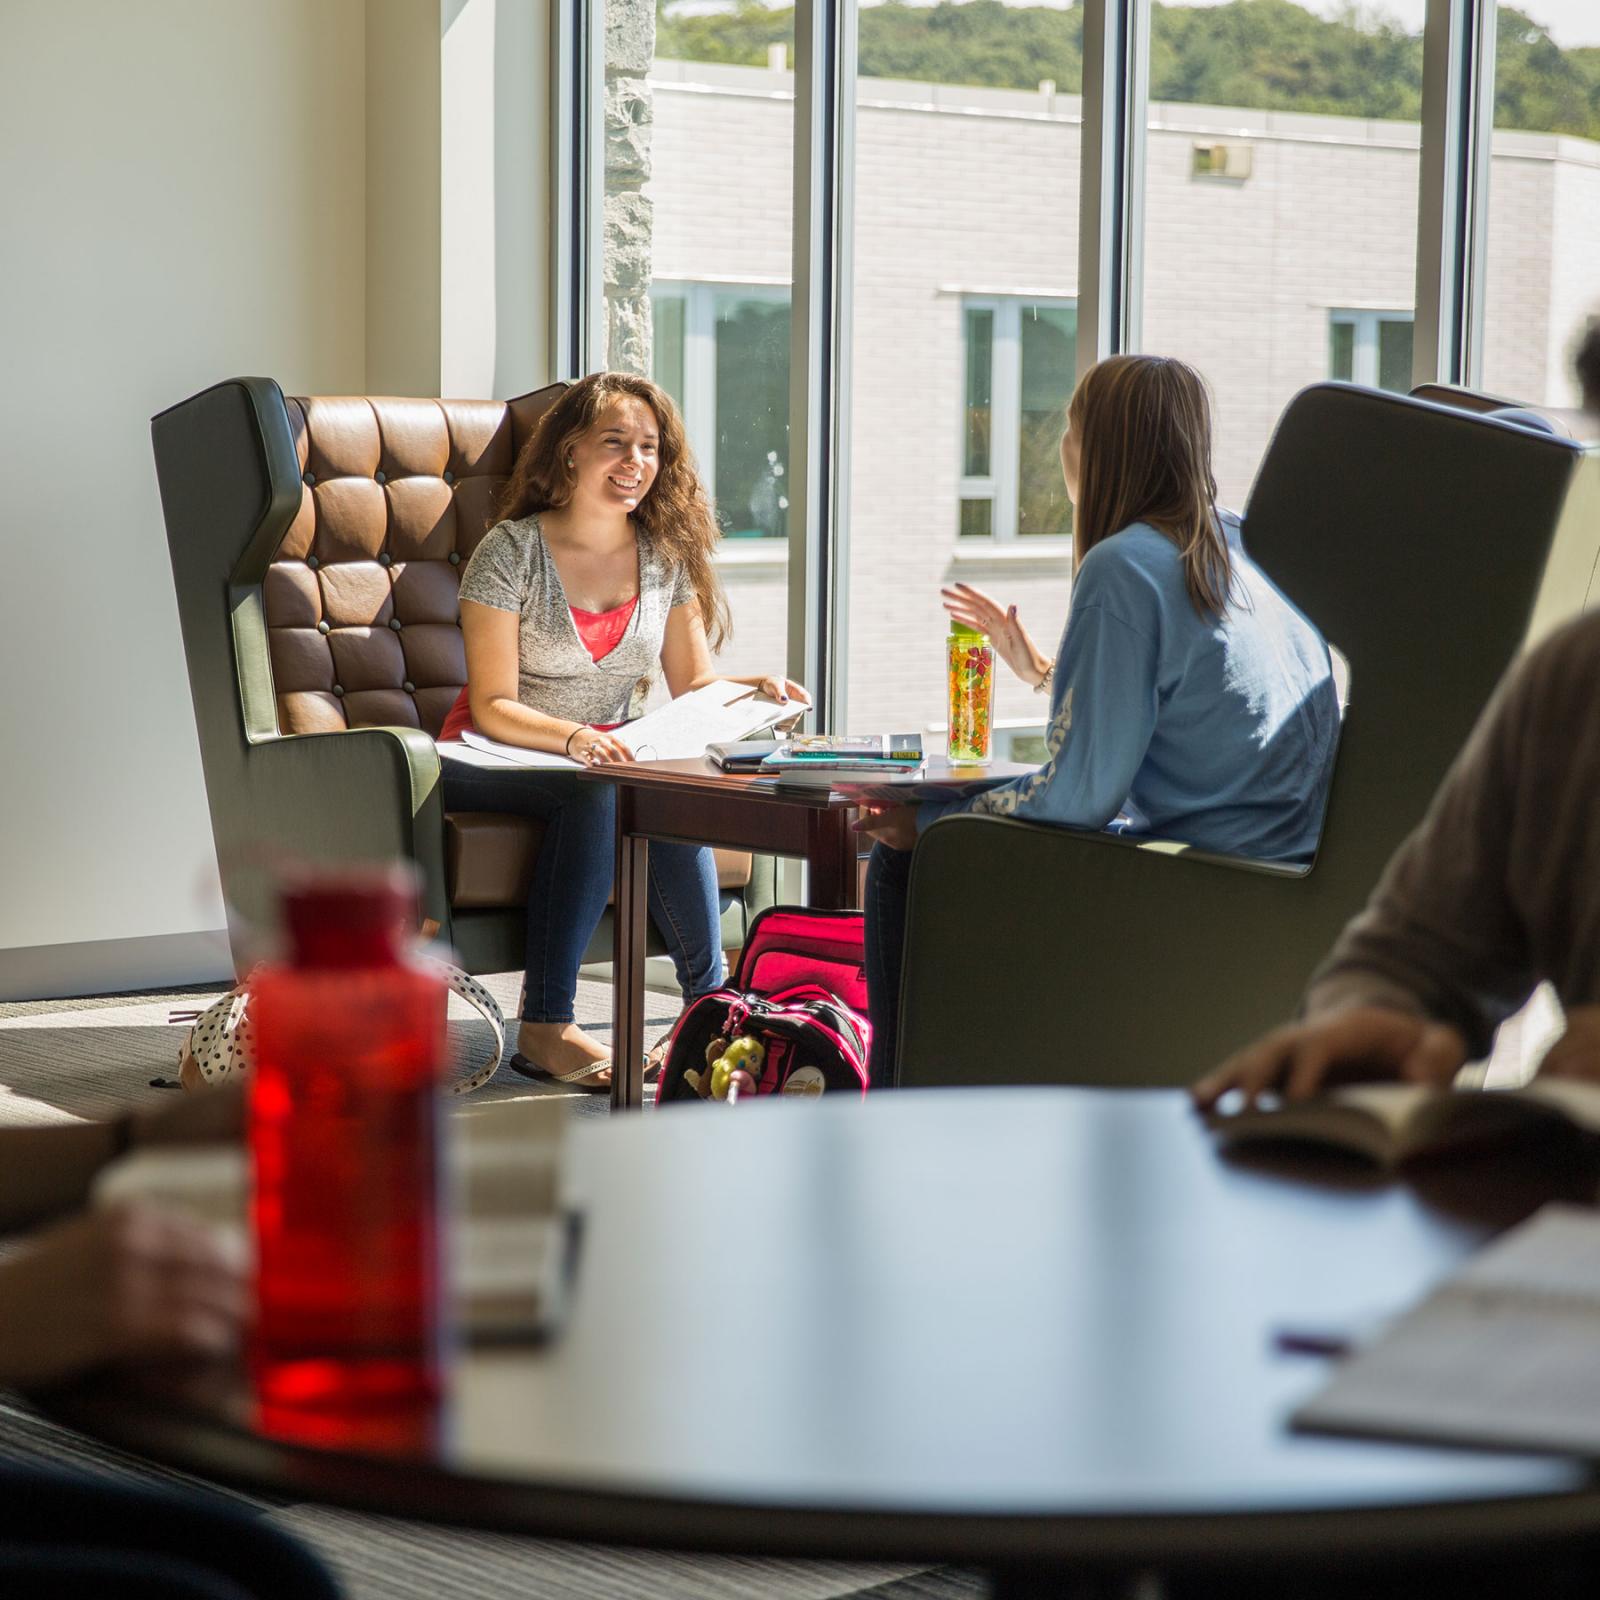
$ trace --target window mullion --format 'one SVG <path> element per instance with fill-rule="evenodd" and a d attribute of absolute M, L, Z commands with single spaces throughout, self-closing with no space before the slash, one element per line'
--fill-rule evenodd
<path fill-rule="evenodd" d="M 1149 0 L 1084 0 L 1081 170 L 1078 287 L 1078 370 L 1080 375 L 1101 358 L 1139 345 L 1144 215 L 1144 158 L 1148 117 Z"/>
<path fill-rule="evenodd" d="M 802 0 L 795 7 L 793 203 L 789 495 L 788 671 L 811 688 L 819 728 L 841 727 L 846 710 L 842 652 L 846 639 L 848 447 L 848 320 L 852 267 L 851 243 L 857 0 Z"/>
<path fill-rule="evenodd" d="M 605 363 L 603 276 L 603 199 L 604 31 L 603 0 L 555 0 L 550 9 L 551 194 L 549 348 L 552 374 L 574 378 Z"/>
<path fill-rule="evenodd" d="M 1428 0 L 1424 53 L 1415 338 L 1412 381 L 1474 384 L 1480 380 L 1490 143 L 1493 115 L 1496 0 Z"/>
<path fill-rule="evenodd" d="M 996 304 L 991 385 L 991 473 L 995 484 L 993 532 L 997 539 L 1013 539 L 1019 534 L 1021 374 L 1020 349 L 1020 305 L 1015 299 L 1002 299 Z"/>

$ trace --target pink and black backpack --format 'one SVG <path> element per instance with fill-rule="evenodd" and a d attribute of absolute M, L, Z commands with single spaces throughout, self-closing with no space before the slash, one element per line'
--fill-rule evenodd
<path fill-rule="evenodd" d="M 762 912 L 753 920 L 731 984 L 696 999 L 683 1013 L 673 1033 L 660 1080 L 658 1104 L 705 1099 L 736 1103 L 743 1096 L 776 1094 L 810 1096 L 841 1092 L 859 1096 L 867 1092 L 870 1037 L 861 914 L 776 906 Z"/>

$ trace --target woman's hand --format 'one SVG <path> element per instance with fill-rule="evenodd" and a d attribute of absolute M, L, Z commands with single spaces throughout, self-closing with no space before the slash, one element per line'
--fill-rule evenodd
<path fill-rule="evenodd" d="M 940 589 L 944 609 L 958 622 L 987 634 L 1001 658 L 1029 687 L 1036 687 L 1042 680 L 1051 660 L 1039 652 L 1018 616 L 1016 605 L 1002 606 L 985 592 L 971 585 L 957 583 Z"/>
<path fill-rule="evenodd" d="M 630 747 L 614 733 L 580 725 L 568 738 L 566 752 L 571 758 L 584 765 L 599 765 L 632 762 L 635 757 Z"/>
<path fill-rule="evenodd" d="M 249 1307 L 248 1279 L 240 1249 L 215 1230 L 183 1214 L 134 1203 L 87 1213 L 39 1234 L 0 1266 L 0 1383 L 45 1385 L 112 1362 L 173 1359 L 203 1360 L 225 1356 L 235 1348 Z"/>
<path fill-rule="evenodd" d="M 904 851 L 913 850 L 917 840 L 916 807 L 908 805 L 863 808 L 862 813 L 853 825 L 853 832 L 866 835 L 891 848 Z"/>
<path fill-rule="evenodd" d="M 758 692 L 782 704 L 786 704 L 795 699 L 808 708 L 811 702 L 808 692 L 802 685 L 781 675 L 775 674 L 746 679 L 734 680 L 752 684 Z"/>

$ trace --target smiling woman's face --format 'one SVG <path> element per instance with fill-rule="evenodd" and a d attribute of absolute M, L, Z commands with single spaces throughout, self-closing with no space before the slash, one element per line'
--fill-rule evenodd
<path fill-rule="evenodd" d="M 649 492 L 659 469 L 659 425 L 653 409 L 644 401 L 624 395 L 609 404 L 590 429 L 570 447 L 570 468 L 575 482 L 573 504 L 587 511 L 612 514 L 633 512 Z"/>

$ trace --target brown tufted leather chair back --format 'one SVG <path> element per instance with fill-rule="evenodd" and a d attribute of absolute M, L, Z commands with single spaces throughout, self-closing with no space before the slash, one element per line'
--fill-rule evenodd
<path fill-rule="evenodd" d="M 336 397 L 289 398 L 285 401 L 302 477 L 301 505 L 267 573 L 263 595 L 280 733 L 316 733 L 371 726 L 416 727 L 435 737 L 467 677 L 457 602 L 460 571 L 493 521 L 494 508 L 524 441 L 566 386 L 557 384 L 508 403 L 398 398 Z"/>

